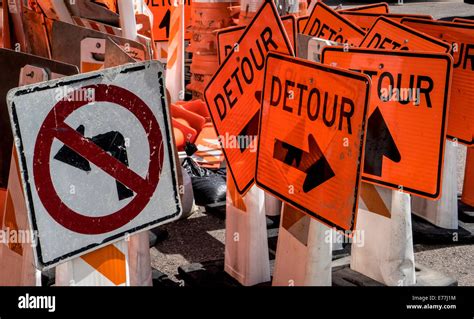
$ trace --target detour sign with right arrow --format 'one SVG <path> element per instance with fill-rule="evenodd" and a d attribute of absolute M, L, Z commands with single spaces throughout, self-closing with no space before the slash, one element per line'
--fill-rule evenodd
<path fill-rule="evenodd" d="M 415 195 L 437 200 L 441 194 L 441 181 L 447 125 L 447 119 L 453 62 L 451 57 L 447 54 L 361 49 L 352 48 L 347 53 L 341 48 L 326 47 L 323 51 L 322 58 L 323 63 L 365 73 L 371 77 L 372 87 L 368 117 L 363 180 L 390 188 L 399 189 Z"/>
<path fill-rule="evenodd" d="M 297 208 L 329 225 L 344 230 L 353 230 L 355 226 L 355 217 L 357 210 L 358 193 L 361 177 L 363 145 L 370 88 L 369 78 L 365 75 L 319 64 L 271 52 L 267 58 L 265 74 L 257 159 L 256 180 L 257 185 Z"/>

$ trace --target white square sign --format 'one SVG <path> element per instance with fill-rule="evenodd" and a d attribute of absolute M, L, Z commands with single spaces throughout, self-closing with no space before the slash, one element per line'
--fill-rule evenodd
<path fill-rule="evenodd" d="M 169 110 L 167 106 L 164 81 L 164 69 L 160 63 L 148 61 L 19 88 L 10 91 L 7 98 L 28 209 L 31 228 L 38 237 L 36 248 L 37 267 L 48 268 L 111 243 L 132 234 L 179 218 L 181 212 L 176 169 L 175 155 L 173 150 Z"/>

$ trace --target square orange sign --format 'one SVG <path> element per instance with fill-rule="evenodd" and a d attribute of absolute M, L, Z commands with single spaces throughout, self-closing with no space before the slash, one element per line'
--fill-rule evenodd
<path fill-rule="evenodd" d="M 377 19 L 358 47 L 378 49 L 399 50 L 418 51 L 437 52 L 448 53 L 452 46 L 438 39 L 401 24 L 383 16 Z"/>
<path fill-rule="evenodd" d="M 474 107 L 471 106 L 474 99 L 474 24 L 468 24 L 440 21 L 433 21 L 408 18 L 402 20 L 402 24 L 406 25 L 426 34 L 436 37 L 448 43 L 452 48 L 452 55 L 454 59 L 454 68 L 451 91 L 451 100 L 448 121 L 448 137 L 452 139 L 456 139 L 460 142 L 469 146 L 474 145 Z"/>
<path fill-rule="evenodd" d="M 170 29 L 171 14 L 172 2 L 170 1 L 152 0 L 147 1 L 149 8 L 153 14 L 153 33 L 155 41 L 168 41 L 169 37 Z M 191 0 L 184 0 L 185 20 L 185 30 L 188 30 L 191 25 Z M 185 36 L 186 40 L 191 38 L 191 33 L 186 31 Z"/>
<path fill-rule="evenodd" d="M 237 49 L 236 46 L 244 31 L 246 26 L 239 25 L 218 30 L 217 33 L 217 44 L 218 58 L 219 64 L 224 61 L 226 56 L 230 53 L 231 50 Z M 296 28 L 296 18 L 292 15 L 287 15 L 280 18 L 282 22 L 291 44 L 295 50 L 296 37 L 297 33 Z"/>
<path fill-rule="evenodd" d="M 307 23 L 302 33 L 308 35 L 340 43 L 347 43 L 350 45 L 358 45 L 365 35 L 365 32 L 355 24 L 328 6 L 321 2 L 317 2 L 310 15 Z"/>
<path fill-rule="evenodd" d="M 353 231 L 355 225 L 364 146 L 366 117 L 370 91 L 370 79 L 365 75 L 279 54 L 272 53 L 267 56 L 260 124 L 256 174 L 257 185 L 295 207 L 328 225 L 343 230 Z"/>
<path fill-rule="evenodd" d="M 372 81 L 372 90 L 368 118 L 363 180 L 423 197 L 437 199 L 441 194 L 441 185 L 449 100 L 452 71 L 452 58 L 448 54 L 401 51 L 377 50 L 354 48 L 347 52 L 339 47 L 327 47 L 323 49 L 322 58 L 323 63 L 362 72 L 370 76 Z"/>
<path fill-rule="evenodd" d="M 405 14 L 397 14 L 389 13 L 385 14 L 371 13 L 362 12 L 344 11 L 340 11 L 339 13 L 359 27 L 364 30 L 370 29 L 377 19 L 381 16 L 386 17 L 394 21 L 399 22 L 406 17 L 411 17 L 423 19 L 432 20 L 434 17 L 427 15 Z"/>

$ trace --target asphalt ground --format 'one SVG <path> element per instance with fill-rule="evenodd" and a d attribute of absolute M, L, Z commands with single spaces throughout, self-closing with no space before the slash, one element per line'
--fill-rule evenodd
<path fill-rule="evenodd" d="M 181 265 L 224 259 L 225 225 L 224 220 L 202 210 L 185 219 L 161 227 L 169 233 L 169 238 L 158 243 L 155 247 L 151 248 L 152 266 L 156 269 L 167 275 L 174 281 L 179 281 L 177 269 Z M 422 245 L 414 243 L 416 262 L 456 279 L 460 286 L 474 286 L 474 245 Z M 396 13 L 407 13 L 430 14 L 436 19 L 455 16 L 467 17 L 474 16 L 474 5 L 465 4 L 460 1 L 442 2 L 417 2 L 404 0 L 405 5 L 390 5 L 390 11 Z M 466 151 L 465 146 L 458 145 L 457 154 L 458 193 L 461 193 L 463 180 Z M 357 3 L 344 1 L 329 1 L 330 5 L 344 4 L 342 6 L 351 6 Z M 377 2 L 379 1 L 364 1 L 364 3 Z"/>
<path fill-rule="evenodd" d="M 172 281 L 179 282 L 178 267 L 189 264 L 224 259 L 225 229 L 225 220 L 212 214 L 206 213 L 202 207 L 188 218 L 180 220 L 163 226 L 160 229 L 168 231 L 168 239 L 158 242 L 151 250 L 152 267 L 167 275 Z M 474 245 L 458 245 L 454 243 L 450 245 L 435 245 L 420 244 L 414 243 L 415 254 L 415 262 L 421 264 L 457 280 L 460 286 L 474 286 Z M 464 146 L 459 145 L 457 167 L 458 177 L 458 192 L 461 193 L 466 150 Z M 474 232 L 474 225 L 471 225 L 470 231 Z"/>

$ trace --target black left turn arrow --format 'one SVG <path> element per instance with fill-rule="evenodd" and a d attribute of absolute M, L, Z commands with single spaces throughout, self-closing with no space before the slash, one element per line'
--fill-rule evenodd
<path fill-rule="evenodd" d="M 110 153 L 114 157 L 128 167 L 128 160 L 124 137 L 120 132 L 113 131 L 95 136 L 89 139 L 105 151 Z M 64 144 L 54 157 L 57 160 L 87 172 L 91 171 L 91 169 L 89 161 Z M 133 196 L 133 191 L 118 181 L 116 182 L 119 201 Z M 82 124 L 75 130 L 84 136 L 85 130 L 84 126 Z"/>

